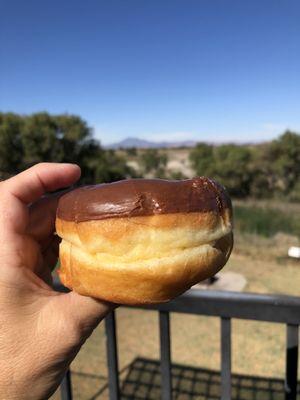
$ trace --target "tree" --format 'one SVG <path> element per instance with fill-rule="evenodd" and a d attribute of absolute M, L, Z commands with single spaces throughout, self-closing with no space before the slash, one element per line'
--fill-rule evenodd
<path fill-rule="evenodd" d="M 190 153 L 190 160 L 193 167 L 198 175 L 208 176 L 217 180 L 227 188 L 230 194 L 240 197 L 247 196 L 250 190 L 251 176 L 251 172 L 249 166 L 251 158 L 251 153 L 249 149 L 244 146 L 240 146 L 232 144 L 228 144 L 219 146 L 214 146 L 203 143 L 199 143 Z"/>
<path fill-rule="evenodd" d="M 140 158 L 140 162 L 144 171 L 144 173 L 153 173 L 156 177 L 160 178 L 164 178 L 165 176 L 165 170 L 168 160 L 167 154 L 163 153 L 161 155 L 157 149 L 148 149 L 142 154 Z"/>
<path fill-rule="evenodd" d="M 21 138 L 21 132 L 23 129 L 24 121 L 22 117 L 12 113 L 0 113 L 0 170 L 4 176 L 12 174 L 22 168 L 22 165 L 24 154 Z"/>
<path fill-rule="evenodd" d="M 249 195 L 251 182 L 251 172 L 250 168 L 251 154 L 250 150 L 245 146 L 240 146 L 232 144 L 228 144 L 224 145 L 218 146 L 215 149 L 215 162 L 213 166 L 214 171 L 213 176 L 228 189 L 229 193 L 237 197 L 244 197 Z"/>
<path fill-rule="evenodd" d="M 170 179 L 175 180 L 184 180 L 188 178 L 180 171 L 171 171 L 169 174 Z"/>
<path fill-rule="evenodd" d="M 21 139 L 24 152 L 24 156 L 23 161 L 25 168 L 39 162 L 46 161 L 62 162 L 65 158 L 65 154 L 58 128 L 55 118 L 44 112 L 31 115 L 24 119 L 24 126 L 21 135 Z"/>
<path fill-rule="evenodd" d="M 126 151 L 127 155 L 130 156 L 135 156 L 133 157 L 137 156 L 137 151 L 136 147 L 129 147 L 131 148 L 127 148 Z"/>
<path fill-rule="evenodd" d="M 276 140 L 272 141 L 266 151 L 265 158 L 272 168 L 271 169 L 276 178 L 273 189 L 286 194 L 293 190 L 293 189 L 300 179 L 300 135 L 290 131 L 286 131 Z"/>
<path fill-rule="evenodd" d="M 250 191 L 250 196 L 257 198 L 270 198 L 275 194 L 273 193 L 274 181 L 277 179 L 272 170 L 272 163 L 269 162 L 266 157 L 266 152 L 270 144 L 268 143 L 264 143 L 262 144 L 256 145 L 251 148 L 251 161 L 249 167 L 249 172 L 251 176 Z"/>
<path fill-rule="evenodd" d="M 82 154 L 90 148 L 90 147 L 101 148 L 100 143 L 95 141 L 92 134 L 92 130 L 87 124 L 87 123 L 78 116 L 74 115 L 59 115 L 54 117 L 56 122 L 57 130 L 57 136 L 60 140 L 63 149 L 64 157 L 65 162 L 74 162 L 74 158 L 79 164 L 81 161 Z"/>
<path fill-rule="evenodd" d="M 136 177 L 135 171 L 127 165 L 125 160 L 121 157 L 116 155 L 114 151 L 108 150 L 109 151 L 104 150 L 98 145 L 96 141 L 90 141 L 85 145 L 81 155 L 81 161 L 80 165 L 84 165 L 83 178 L 84 183 L 97 182 L 110 182 L 132 177 Z"/>
<path fill-rule="evenodd" d="M 213 146 L 209 145 L 205 143 L 198 143 L 191 151 L 189 157 L 192 165 L 197 175 L 202 176 L 211 176 L 215 172 L 214 167 L 214 155 L 213 150 L 214 150 Z"/>
<path fill-rule="evenodd" d="M 111 152 L 104 150 L 98 141 L 93 138 L 92 131 L 85 121 L 75 115 L 51 115 L 44 112 L 26 116 L 21 116 L 9 113 L 0 115 L 0 173 L 4 177 L 8 174 L 14 174 L 36 163 L 44 161 L 57 162 L 70 162 L 80 164 L 82 171 L 81 183 L 107 182 L 134 176 L 133 170 L 128 167 L 125 160 Z"/>

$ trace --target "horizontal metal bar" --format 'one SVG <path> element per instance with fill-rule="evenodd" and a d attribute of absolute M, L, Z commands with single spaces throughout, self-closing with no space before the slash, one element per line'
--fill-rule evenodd
<path fill-rule="evenodd" d="M 231 320 L 228 318 L 221 318 L 221 400 L 231 400 Z"/>
<path fill-rule="evenodd" d="M 297 396 L 297 382 L 298 360 L 298 354 L 299 334 L 297 325 L 288 325 L 287 328 L 286 354 L 286 368 L 285 391 L 285 400 L 296 400 Z"/>
<path fill-rule="evenodd" d="M 170 330 L 170 318 L 168 312 L 160 312 L 159 315 L 160 339 L 160 344 L 161 366 L 161 376 L 162 400 L 172 400 L 172 389 L 171 366 L 171 353 Z"/>
<path fill-rule="evenodd" d="M 151 306 L 143 306 L 144 309 L 195 314 L 210 316 L 217 316 L 242 319 L 294 324 L 300 324 L 300 298 L 296 297 L 279 295 L 278 296 L 247 293 L 242 293 L 223 291 L 209 291 L 192 289 L 170 302 Z"/>
<path fill-rule="evenodd" d="M 61 383 L 60 387 L 61 399 L 64 400 L 72 400 L 73 398 L 72 393 L 71 378 L 71 374 L 69 369 L 68 369 Z"/>
<path fill-rule="evenodd" d="M 143 309 L 164 311 L 169 312 L 177 312 L 210 316 L 219 316 L 223 317 L 275 322 L 296 325 L 300 325 L 300 297 L 280 295 L 264 295 L 252 293 L 245 293 L 225 291 L 216 291 L 196 289 L 192 289 L 168 303 L 137 307 Z M 62 285 L 56 283 L 54 287 L 58 290 L 63 290 Z"/>

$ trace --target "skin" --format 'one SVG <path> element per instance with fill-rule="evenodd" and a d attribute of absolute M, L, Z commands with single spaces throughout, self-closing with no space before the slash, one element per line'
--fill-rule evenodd
<path fill-rule="evenodd" d="M 77 165 L 69 164 L 41 163 L 5 181 L 0 182 L 0 258 L 1 262 L 0 273 L 0 400 L 10 400 L 21 399 L 39 400 L 49 398 L 58 387 L 69 365 L 93 330 L 113 306 L 97 300 L 79 295 L 74 292 L 63 294 L 55 292 L 51 287 L 51 271 L 57 261 L 59 239 L 54 233 L 55 225 L 55 216 L 59 194 L 46 195 L 46 193 L 70 186 L 80 178 L 80 169 Z"/>

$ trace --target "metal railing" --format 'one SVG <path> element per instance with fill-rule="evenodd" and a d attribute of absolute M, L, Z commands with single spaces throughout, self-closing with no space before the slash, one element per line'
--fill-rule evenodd
<path fill-rule="evenodd" d="M 263 295 L 246 293 L 210 291 L 192 289 L 171 302 L 152 306 L 138 307 L 147 310 L 154 310 L 159 311 L 160 346 L 161 388 L 161 400 L 172 400 L 172 394 L 170 327 L 170 313 L 174 312 L 217 317 L 221 317 L 221 400 L 231 400 L 231 318 L 281 323 L 286 325 L 286 347 L 285 394 L 285 400 L 296 400 L 297 394 L 298 348 L 298 327 L 300 323 L 300 298 L 280 295 Z M 105 326 L 107 342 L 108 383 L 110 400 L 120 400 L 120 392 L 115 311 L 105 318 Z M 70 375 L 69 371 L 61 385 L 61 395 L 63 400 L 72 400 Z M 61 290 L 61 287 L 56 287 Z"/>

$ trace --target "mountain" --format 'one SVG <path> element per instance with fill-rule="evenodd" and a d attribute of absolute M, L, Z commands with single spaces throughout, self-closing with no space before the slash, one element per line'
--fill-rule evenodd
<path fill-rule="evenodd" d="M 166 148 L 187 147 L 193 147 L 196 143 L 196 141 L 189 140 L 185 141 L 171 142 L 165 141 L 157 142 L 153 141 L 149 141 L 137 138 L 131 137 L 129 137 L 119 142 L 110 144 L 105 146 L 105 148 L 109 149 L 130 148 L 134 147 L 137 148 Z"/>

